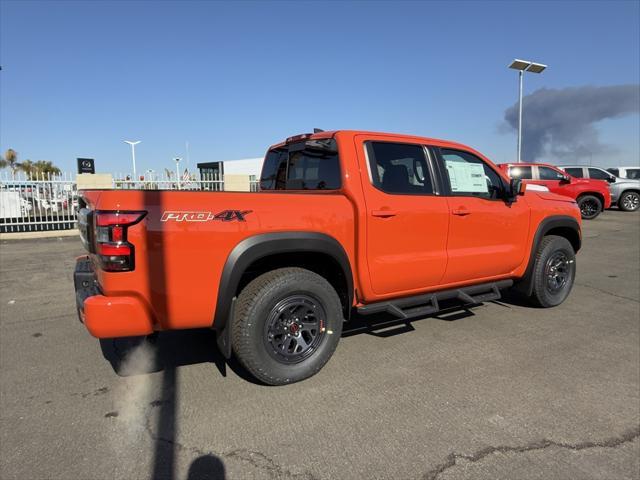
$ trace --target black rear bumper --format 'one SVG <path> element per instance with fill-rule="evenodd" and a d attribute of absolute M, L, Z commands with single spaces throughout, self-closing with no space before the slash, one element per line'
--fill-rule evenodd
<path fill-rule="evenodd" d="M 76 260 L 76 264 L 74 274 L 74 285 L 76 297 L 76 304 L 80 321 L 83 322 L 84 302 L 88 297 L 101 294 L 101 291 L 98 284 L 93 265 L 89 257 L 80 257 Z"/>

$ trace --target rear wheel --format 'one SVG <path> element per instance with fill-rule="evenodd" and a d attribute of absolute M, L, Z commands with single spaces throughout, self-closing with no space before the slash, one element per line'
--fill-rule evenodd
<path fill-rule="evenodd" d="M 640 207 L 640 193 L 632 191 L 628 192 L 624 192 L 620 197 L 618 201 L 618 205 L 621 210 L 630 212 L 638 210 Z"/>
<path fill-rule="evenodd" d="M 575 258 L 575 253 L 571 244 L 566 238 L 552 235 L 543 238 L 537 252 L 533 272 L 533 291 L 531 299 L 537 305 L 546 308 L 559 305 L 566 299 L 570 292 L 574 282 L 576 269 Z"/>
<path fill-rule="evenodd" d="M 337 293 L 328 281 L 316 273 L 300 268 L 283 268 L 266 273 L 255 279 L 246 286 L 238 297 L 232 330 L 232 347 L 241 364 L 255 377 L 266 384 L 281 385 L 306 379 L 319 371 L 327 362 L 335 350 L 341 334 L 343 319 L 342 306 Z"/>
<path fill-rule="evenodd" d="M 602 201 L 597 197 L 593 195 L 584 195 L 579 197 L 577 201 L 580 211 L 581 215 L 583 219 L 593 219 L 597 217 L 602 211 L 603 207 Z"/>

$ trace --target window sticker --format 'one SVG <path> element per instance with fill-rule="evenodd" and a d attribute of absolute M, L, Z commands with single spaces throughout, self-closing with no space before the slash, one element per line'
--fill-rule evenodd
<path fill-rule="evenodd" d="M 488 186 L 485 177 L 484 168 L 482 164 L 453 161 L 446 161 L 446 166 L 449 175 L 452 192 L 483 193 L 488 193 Z"/>

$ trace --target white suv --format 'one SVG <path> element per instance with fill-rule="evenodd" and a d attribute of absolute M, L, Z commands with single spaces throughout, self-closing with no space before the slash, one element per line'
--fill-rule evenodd
<path fill-rule="evenodd" d="M 640 167 L 614 167 L 612 168 L 608 168 L 607 171 L 618 177 L 628 179 L 640 180 Z"/>

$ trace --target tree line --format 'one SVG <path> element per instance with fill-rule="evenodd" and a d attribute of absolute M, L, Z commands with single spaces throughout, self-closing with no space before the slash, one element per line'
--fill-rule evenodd
<path fill-rule="evenodd" d="M 18 161 L 18 153 L 10 147 L 0 159 L 0 169 L 9 168 L 14 176 L 17 171 L 22 171 L 29 177 L 44 176 L 57 175 L 61 174 L 61 170 L 50 161 L 41 160 L 34 162 L 28 159 L 21 162 Z"/>

